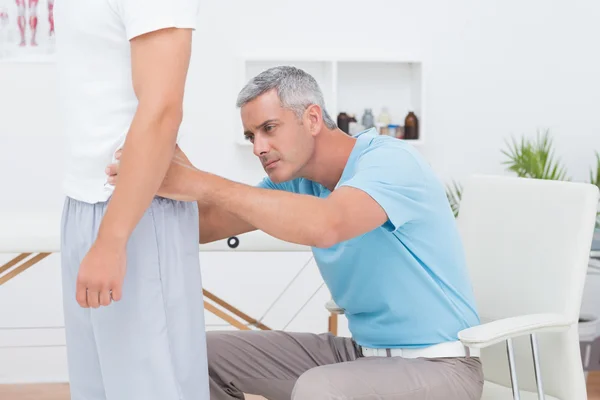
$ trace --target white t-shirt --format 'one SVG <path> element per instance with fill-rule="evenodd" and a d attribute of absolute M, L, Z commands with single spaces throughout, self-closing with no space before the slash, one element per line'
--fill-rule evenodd
<path fill-rule="evenodd" d="M 114 188 L 107 184 L 105 169 L 114 159 L 114 153 L 123 145 L 138 104 L 133 88 L 130 49 L 130 40 L 139 35 L 164 28 L 174 27 L 196 29 L 200 0 L 59 0 L 55 6 L 56 41 L 59 100 L 61 104 L 67 146 L 65 172 L 63 187 L 66 195 L 80 201 L 91 203 L 106 201 L 110 196 Z"/>

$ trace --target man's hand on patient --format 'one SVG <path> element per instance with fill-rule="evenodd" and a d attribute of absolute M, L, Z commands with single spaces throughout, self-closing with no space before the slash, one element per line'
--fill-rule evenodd
<path fill-rule="evenodd" d="M 187 157 L 177 145 L 174 155 L 157 195 L 163 197 L 181 201 L 195 201 L 196 199 L 193 193 L 193 186 L 195 181 L 194 174 L 200 172 L 191 163 Z M 119 166 L 118 162 L 108 166 L 106 170 L 108 177 L 108 183 L 116 185 L 118 180 Z M 121 156 L 121 151 L 116 152 L 116 159 L 119 160 Z"/>

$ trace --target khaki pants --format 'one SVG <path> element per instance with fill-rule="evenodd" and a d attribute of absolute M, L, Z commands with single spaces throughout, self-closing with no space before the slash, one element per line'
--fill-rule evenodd
<path fill-rule="evenodd" d="M 261 395 L 270 400 L 323 400 L 328 399 L 345 400 L 350 399 L 373 400 L 480 400 L 483 386 L 483 376 L 481 364 L 478 358 L 405 359 L 400 357 L 362 357 L 359 347 L 349 338 L 336 337 L 330 334 L 292 333 L 276 331 L 238 331 L 216 332 L 207 332 L 208 357 L 211 400 L 245 399 L 243 393 Z"/>

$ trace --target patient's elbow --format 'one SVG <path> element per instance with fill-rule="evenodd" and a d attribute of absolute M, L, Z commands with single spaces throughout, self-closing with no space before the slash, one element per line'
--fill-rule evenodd
<path fill-rule="evenodd" d="M 140 110 L 151 118 L 156 126 L 168 130 L 178 130 L 183 119 L 183 110 L 181 101 L 168 97 L 160 99 L 146 99 L 140 100 Z"/>
<path fill-rule="evenodd" d="M 179 130 L 179 128 L 183 119 L 183 111 L 180 104 L 176 102 L 164 103 L 159 109 L 157 114 L 159 119 L 158 122 L 166 128 L 171 129 Z"/>

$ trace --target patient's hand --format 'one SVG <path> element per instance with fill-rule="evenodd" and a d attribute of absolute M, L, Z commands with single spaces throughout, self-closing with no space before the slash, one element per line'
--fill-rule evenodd
<path fill-rule="evenodd" d="M 169 168 L 156 195 L 176 200 L 191 201 L 195 200 L 193 193 L 193 188 L 194 180 L 192 174 L 198 171 L 192 164 L 177 144 Z M 108 166 L 105 171 L 108 176 L 108 182 L 113 185 L 117 185 L 119 169 L 119 161 L 123 152 L 120 149 L 115 155 L 117 162 Z"/>

